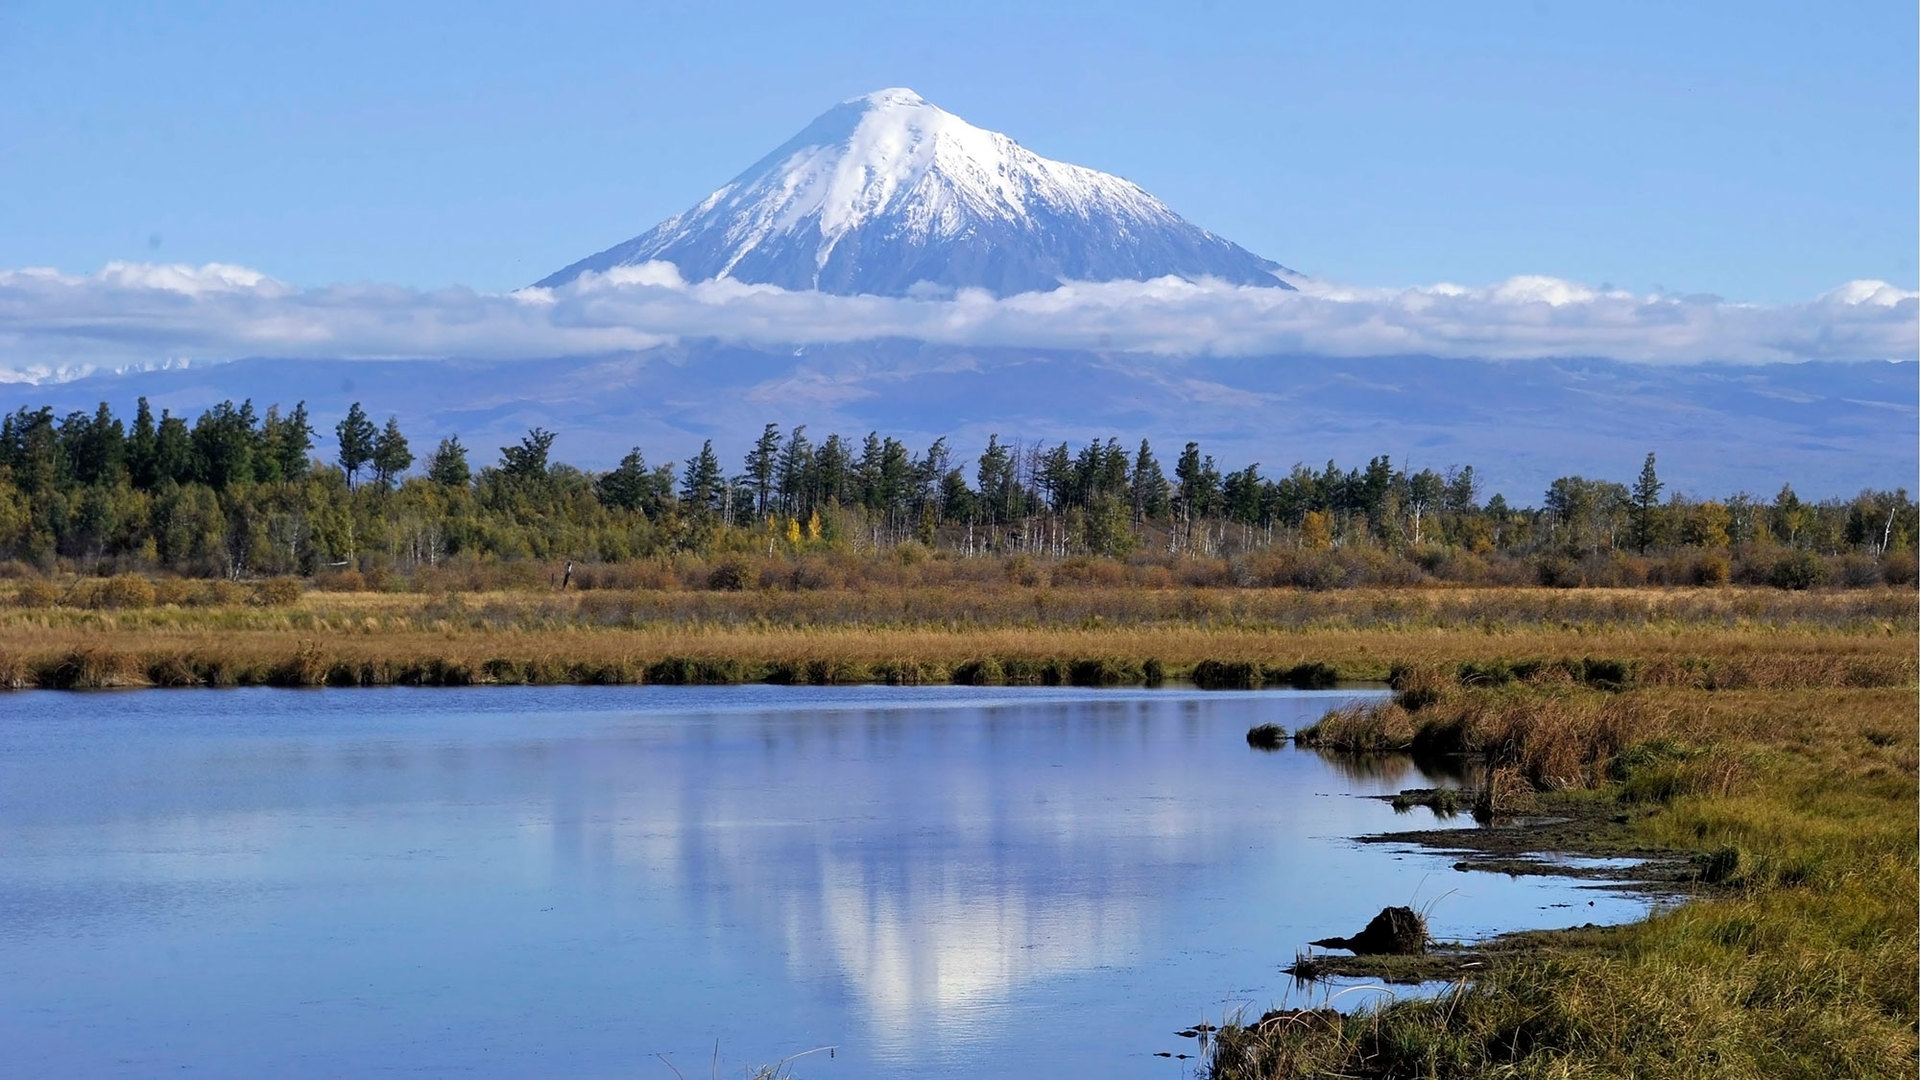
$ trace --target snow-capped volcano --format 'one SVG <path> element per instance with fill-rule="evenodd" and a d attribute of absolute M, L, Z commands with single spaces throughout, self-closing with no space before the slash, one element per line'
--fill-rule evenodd
<path fill-rule="evenodd" d="M 1119 177 L 1041 157 L 1003 135 L 974 126 L 898 87 L 847 101 L 823 114 L 793 138 L 696 205 L 639 236 L 569 266 L 537 284 L 561 285 L 584 273 L 655 261 L 673 262 L 686 280 L 728 279 L 840 294 L 904 295 L 976 287 L 1001 295 L 1054 289 L 1063 281 L 1145 280 L 1169 275 L 1287 288 L 1282 268 L 1186 221 L 1141 188 Z"/>

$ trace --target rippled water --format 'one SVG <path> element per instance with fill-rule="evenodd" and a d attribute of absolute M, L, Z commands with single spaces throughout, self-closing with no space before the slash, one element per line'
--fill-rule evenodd
<path fill-rule="evenodd" d="M 1437 937 L 1633 917 L 1636 901 L 1551 880 L 1454 873 L 1443 856 L 1351 843 L 1351 835 L 1430 822 L 1355 796 L 1435 783 L 1404 761 L 1352 767 L 1301 750 L 1252 751 L 1242 736 L 1259 721 L 1296 727 L 1363 693 L 733 687 L 154 692 L 0 697 L 0 1059 L 8 1076 L 324 1077 L 375 1073 L 650 1077 L 709 1076 L 717 1042 L 721 1077 L 824 1044 L 837 1048 L 794 1063 L 801 1077 L 1181 1077 L 1194 1064 L 1152 1055 L 1196 1050 L 1173 1031 L 1233 1007 L 1312 1001 L 1278 970 L 1307 939 L 1355 931 L 1382 905 L 1432 900 Z"/>

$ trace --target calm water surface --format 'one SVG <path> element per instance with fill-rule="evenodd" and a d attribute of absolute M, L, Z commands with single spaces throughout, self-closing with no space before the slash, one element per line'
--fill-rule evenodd
<path fill-rule="evenodd" d="M 1173 1031 L 1232 1007 L 1314 1002 L 1278 970 L 1307 939 L 1355 931 L 1382 905 L 1432 900 L 1437 937 L 1634 917 L 1638 901 L 1552 881 L 1453 872 L 1444 856 L 1352 844 L 1352 835 L 1429 822 L 1355 796 L 1435 783 L 1406 763 L 1357 770 L 1293 748 L 1264 754 L 1244 745 L 1246 728 L 1268 720 L 1293 728 L 1362 693 L 735 687 L 152 692 L 0 697 L 0 1058 L 7 1076 L 327 1077 L 372 1074 L 671 1078 L 662 1054 L 689 1076 L 708 1075 L 717 1041 L 722 1077 L 829 1043 L 838 1050 L 795 1063 L 801 1077 L 1182 1077 L 1194 1064 L 1152 1056 L 1196 1049 Z"/>

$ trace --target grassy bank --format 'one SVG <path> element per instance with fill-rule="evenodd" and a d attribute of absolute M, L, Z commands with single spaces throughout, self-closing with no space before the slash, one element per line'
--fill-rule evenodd
<path fill-rule="evenodd" d="M 1497 821 L 1514 813 L 1558 819 L 1548 826 L 1482 830 L 1489 851 L 1535 848 L 1604 854 L 1622 851 L 1665 852 L 1690 870 L 1692 899 L 1634 926 L 1520 935 L 1479 951 L 1471 978 L 1431 1001 L 1409 1001 L 1343 1018 L 1327 1012 L 1250 1016 L 1221 1034 L 1209 1065 L 1217 1080 L 1310 1076 L 1423 1077 L 1821 1077 L 1914 1076 L 1917 966 L 1916 704 L 1913 685 L 1860 688 L 1842 685 L 1728 689 L 1503 679 L 1470 662 L 1445 671 L 1403 669 L 1398 703 L 1339 715 L 1302 734 L 1323 746 L 1412 746 L 1463 751 L 1486 768 Z M 1772 657 L 1782 667 L 1807 662 L 1804 655 L 1782 647 Z M 1365 960 L 1339 964 L 1345 972 L 1367 972 Z"/>
<path fill-rule="evenodd" d="M 1615 681 L 1664 686 L 1903 685 L 1913 680 L 1915 619 L 1910 595 L 1891 590 L 1786 593 L 1775 590 L 1359 590 L 1320 594 L 1286 590 L 1171 590 L 1030 589 L 1011 587 L 970 592 L 679 593 L 659 592 L 417 594 L 298 592 L 277 596 L 233 596 L 215 603 L 43 604 L 38 596 L 0 608 L 0 684 L 41 687 L 538 683 L 927 682 L 1122 685 L 1188 678 L 1207 686 L 1324 685 L 1333 680 L 1382 679 L 1397 665 L 1522 663 L 1521 681 Z"/>

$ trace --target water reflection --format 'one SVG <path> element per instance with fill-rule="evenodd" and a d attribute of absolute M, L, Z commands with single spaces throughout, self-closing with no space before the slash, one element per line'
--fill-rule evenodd
<path fill-rule="evenodd" d="M 739 928 L 767 938 L 799 977 L 839 976 L 858 1000 L 879 1048 L 898 1061 L 923 1049 L 929 1033 L 941 1043 L 964 1042 L 986 1012 L 1009 1004 L 1025 984 L 1126 963 L 1198 868 L 1229 869 L 1271 824 L 1228 801 L 1202 797 L 1216 748 L 1192 702 L 1180 702 L 1178 724 L 1166 724 L 1160 702 L 1135 700 L 986 708 L 964 714 L 849 711 L 762 718 L 731 753 L 721 719 L 700 725 L 693 754 L 651 732 L 597 748 L 557 809 L 552 827 L 564 862 L 594 850 L 651 874 L 650 887 L 671 893 L 699 917 L 708 936 L 721 937 Z M 625 789 L 603 776 L 644 772 L 651 782 Z M 621 864 L 595 870 L 618 878 Z"/>
<path fill-rule="evenodd" d="M 1354 753 L 1321 748 L 1312 751 L 1335 773 L 1351 781 L 1376 783 L 1395 788 L 1459 786 L 1466 783 L 1472 771 L 1472 761 L 1459 756 L 1406 753 Z"/>
<path fill-rule="evenodd" d="M 189 1066 L 200 1075 L 326 1076 L 395 1068 L 576 1075 L 647 1075 L 657 1051 L 745 1066 L 830 1042 L 842 1050 L 806 1063 L 807 1076 L 976 1076 L 1017 1060 L 1059 1076 L 1167 1076 L 1168 1033 L 1229 1000 L 1264 1006 L 1289 992 L 1278 970 L 1304 941 L 1349 929 L 1356 914 L 1450 889 L 1459 897 L 1436 911 L 1437 935 L 1553 923 L 1554 882 L 1451 875 L 1444 860 L 1347 842 L 1392 823 L 1388 806 L 1359 796 L 1456 781 L 1434 763 L 1253 750 L 1244 732 L 1263 721 L 1297 729 L 1333 704 L 1326 695 L 756 688 L 49 697 L 35 724 L 0 725 L 0 836 L 0 1056 L 46 1074 L 142 1075 Z"/>

